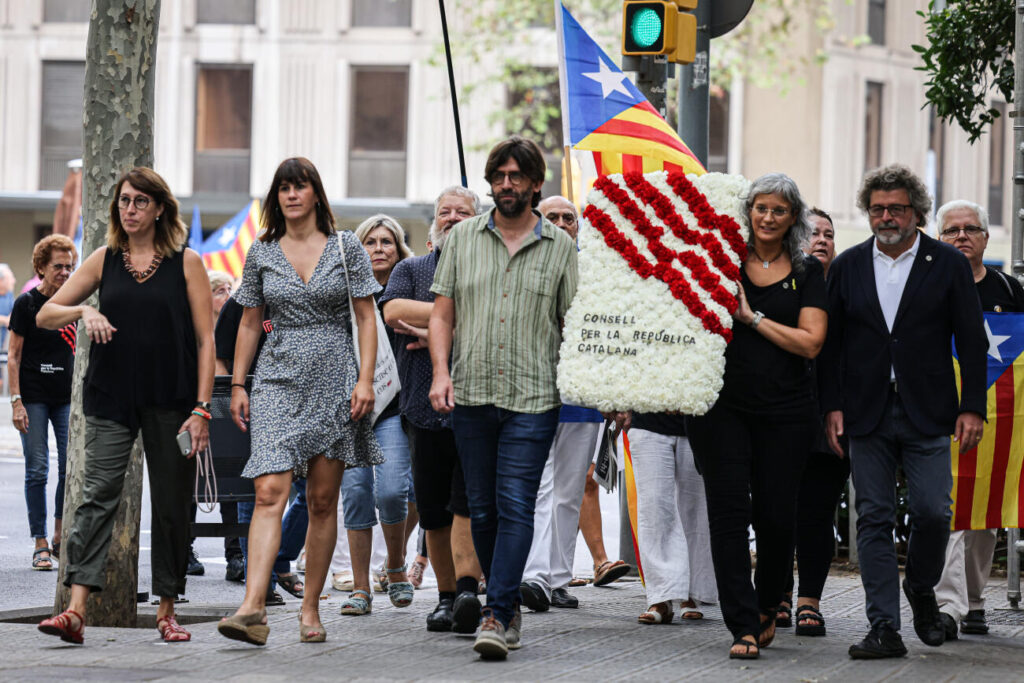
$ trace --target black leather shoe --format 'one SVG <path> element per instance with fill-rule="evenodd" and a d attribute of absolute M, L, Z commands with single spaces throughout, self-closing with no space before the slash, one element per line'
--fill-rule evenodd
<path fill-rule="evenodd" d="M 913 612 L 913 621 L 914 629 L 920 640 L 927 645 L 935 647 L 942 645 L 946 638 L 946 632 L 939 617 L 939 613 L 934 591 L 926 593 L 915 593 L 910 587 L 907 579 L 904 579 L 902 585 Z"/>
<path fill-rule="evenodd" d="M 446 632 L 452 630 L 453 620 L 453 606 L 454 600 L 450 598 L 441 598 L 434 611 L 427 616 L 426 620 L 427 626 L 427 630 L 433 632 Z"/>
<path fill-rule="evenodd" d="M 863 640 L 849 647 L 849 656 L 853 659 L 875 659 L 903 657 L 907 654 L 907 650 L 898 631 L 888 622 L 882 622 L 872 627 L 868 634 Z"/>
<path fill-rule="evenodd" d="M 475 593 L 468 591 L 464 591 L 455 598 L 452 607 L 452 617 L 453 621 L 451 629 L 454 633 L 473 634 L 476 630 L 481 618 L 481 604 Z"/>
<path fill-rule="evenodd" d="M 186 574 L 190 576 L 202 576 L 205 572 L 205 567 L 198 559 L 194 551 L 190 547 L 187 567 Z"/>
<path fill-rule="evenodd" d="M 524 582 L 520 584 L 520 594 L 524 605 L 531 610 L 535 612 L 543 612 L 548 610 L 550 606 L 550 602 L 542 587 L 538 584 L 534 582 Z"/>
<path fill-rule="evenodd" d="M 979 610 L 969 610 L 961 622 L 960 630 L 966 634 L 987 634 L 989 631 L 989 627 L 986 622 L 985 614 L 985 610 L 981 609 Z"/>
<path fill-rule="evenodd" d="M 578 599 L 563 588 L 557 588 L 552 590 L 550 601 L 550 606 L 558 608 L 578 608 L 579 604 Z"/>
<path fill-rule="evenodd" d="M 245 572 L 243 559 L 240 557 L 233 557 L 227 561 L 227 565 L 225 573 L 225 580 L 233 582 L 244 582 L 245 576 Z"/>
<path fill-rule="evenodd" d="M 945 640 L 958 640 L 957 628 L 957 624 L 955 620 L 951 615 L 941 612 L 940 611 L 939 618 L 945 632 Z"/>

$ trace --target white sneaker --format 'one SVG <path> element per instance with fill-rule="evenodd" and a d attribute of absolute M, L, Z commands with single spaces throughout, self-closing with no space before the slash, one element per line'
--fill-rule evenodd
<path fill-rule="evenodd" d="M 331 585 L 333 589 L 342 592 L 351 592 L 354 588 L 354 582 L 353 575 L 351 571 L 346 570 L 341 572 L 332 574 Z"/>
<path fill-rule="evenodd" d="M 295 563 L 295 570 L 301 572 L 305 572 L 306 566 L 305 568 L 306 563 L 305 548 L 303 548 L 300 552 L 297 559 Z"/>
<path fill-rule="evenodd" d="M 501 623 L 494 617 L 489 609 L 484 608 L 483 613 L 484 618 L 481 624 L 473 647 L 474 651 L 480 654 L 482 659 L 506 659 L 509 649 L 506 639 L 505 630 Z"/>

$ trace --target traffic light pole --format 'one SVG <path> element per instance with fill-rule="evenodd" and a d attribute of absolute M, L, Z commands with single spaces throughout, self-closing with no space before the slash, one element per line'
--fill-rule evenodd
<path fill-rule="evenodd" d="M 663 118 L 667 118 L 666 88 L 667 84 L 669 63 L 666 55 L 640 56 L 636 86 Z"/>
<path fill-rule="evenodd" d="M 706 167 L 708 156 L 709 112 L 709 64 L 711 9 L 711 2 L 699 2 L 694 12 L 697 20 L 696 57 L 694 63 L 682 65 L 679 81 L 677 131 L 701 163 Z"/>

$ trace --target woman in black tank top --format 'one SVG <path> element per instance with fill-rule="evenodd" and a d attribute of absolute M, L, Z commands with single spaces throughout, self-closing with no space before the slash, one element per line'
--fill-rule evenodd
<path fill-rule="evenodd" d="M 82 399 L 86 421 L 85 472 L 82 504 L 76 510 L 65 548 L 65 584 L 72 588 L 68 610 L 39 624 L 39 630 L 71 642 L 82 642 L 87 599 L 90 592 L 102 590 L 113 525 L 133 442 L 141 431 L 151 485 L 153 593 L 161 597 L 156 623 L 165 642 L 189 641 L 191 635 L 179 626 L 174 615 L 174 598 L 184 593 L 189 541 L 189 503 L 195 472 L 194 455 L 207 447 L 214 364 L 211 288 L 200 255 L 184 247 L 188 233 L 178 214 L 178 204 L 164 180 L 151 169 L 139 167 L 119 179 L 110 209 L 107 245 L 93 252 L 37 315 L 38 326 L 53 329 L 81 320 L 92 343 Z M 175 439 L 180 432 L 187 433 L 192 446 L 184 456 Z M 99 289 L 99 310 L 81 303 Z"/>

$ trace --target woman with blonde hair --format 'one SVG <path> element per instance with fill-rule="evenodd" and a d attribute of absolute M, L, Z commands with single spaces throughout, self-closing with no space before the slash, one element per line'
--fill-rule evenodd
<path fill-rule="evenodd" d="M 408 440 L 402 426 L 398 395 L 380 414 L 374 426 L 374 433 L 384 453 L 385 461 L 373 467 L 351 472 L 343 481 L 341 490 L 343 521 L 346 529 L 352 566 L 354 590 L 342 604 L 341 614 L 360 615 L 370 613 L 372 606 L 369 577 L 373 530 L 379 519 L 387 550 L 387 558 L 384 571 L 386 588 L 390 600 L 395 607 L 407 607 L 412 603 L 414 587 L 408 578 L 405 560 L 406 523 L 411 485 L 411 469 Z M 381 288 L 375 296 L 379 299 L 396 264 L 413 254 L 405 243 L 405 232 L 395 219 L 383 214 L 377 214 L 363 221 L 354 232 L 369 256 L 374 276 Z M 386 328 L 393 348 L 395 342 L 393 330 Z"/>
<path fill-rule="evenodd" d="M 189 543 L 189 506 L 195 477 L 195 454 L 207 448 L 214 364 L 210 286 L 200 255 L 186 247 L 187 231 L 179 216 L 177 202 L 163 178 L 150 168 L 137 167 L 124 174 L 116 184 L 105 246 L 96 250 L 41 309 L 36 318 L 39 327 L 57 329 L 80 320 L 92 343 L 83 396 L 85 420 L 85 451 L 83 499 L 67 539 L 65 584 L 71 587 L 69 606 L 63 613 L 40 623 L 39 630 L 69 642 L 82 643 L 88 594 L 103 590 L 108 550 L 132 445 L 141 431 L 151 485 L 153 593 L 160 597 L 156 623 L 164 642 L 188 641 L 191 636 L 174 619 L 175 597 L 184 593 Z M 81 303 L 99 289 L 99 310 Z M 184 432 L 188 449 L 180 448 L 175 437 Z"/>

